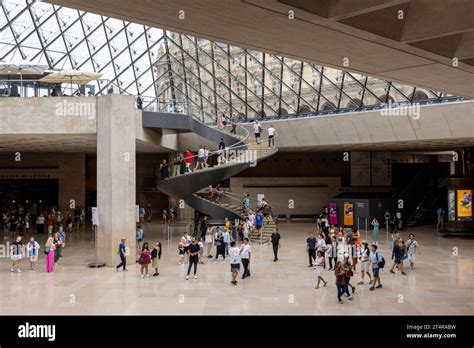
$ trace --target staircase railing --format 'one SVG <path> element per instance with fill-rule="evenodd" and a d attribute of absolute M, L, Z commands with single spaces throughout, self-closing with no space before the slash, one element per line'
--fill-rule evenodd
<path fill-rule="evenodd" d="M 258 158 L 277 150 L 274 144 L 274 142 L 278 135 L 276 133 L 273 139 L 273 145 L 265 148 L 258 147 L 250 149 L 253 145 L 257 145 L 269 143 L 269 138 L 262 139 L 259 141 L 247 142 L 250 136 L 250 133 L 247 128 L 239 124 L 236 124 L 236 132 L 235 136 L 240 139 L 239 141 L 234 144 L 223 149 L 211 151 L 208 152 L 207 157 L 210 161 L 204 169 L 212 168 L 216 166 L 223 166 L 238 163 L 255 163 Z M 196 171 L 191 167 L 189 172 L 184 164 L 191 159 L 193 165 L 199 157 L 199 154 L 188 157 L 183 156 L 177 160 L 161 165 L 160 168 L 168 166 L 168 175 L 165 179 L 181 175 L 185 175 Z M 210 159 L 217 157 L 217 163 L 213 164 Z M 172 170 L 175 166 L 180 166 L 180 171 Z M 230 134 L 225 128 L 220 131 Z M 160 176 L 160 181 L 163 180 Z"/>

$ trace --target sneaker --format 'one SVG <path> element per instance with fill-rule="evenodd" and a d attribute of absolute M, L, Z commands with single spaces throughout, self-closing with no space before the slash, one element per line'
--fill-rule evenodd
<path fill-rule="evenodd" d="M 353 301 L 351 300 L 353 300 L 353 296 L 349 296 L 348 299 L 349 300 Z"/>
<path fill-rule="evenodd" d="M 352 291 L 354 294 L 356 289 L 355 286 L 352 286 Z"/>
<path fill-rule="evenodd" d="M 313 265 L 309 265 L 308 267 L 313 267 Z"/>
<path fill-rule="evenodd" d="M 372 278 L 369 282 L 369 284 L 370 286 L 373 282 Z"/>
<path fill-rule="evenodd" d="M 154 277 L 158 276 L 159 274 L 158 273 L 154 273 L 153 276 Z"/>
<path fill-rule="evenodd" d="M 116 272 L 120 271 L 119 270 L 119 268 L 116 268 Z"/>
<path fill-rule="evenodd" d="M 381 285 L 376 286 L 376 288 L 380 288 L 384 287 L 380 284 Z"/>
<path fill-rule="evenodd" d="M 144 278 L 144 275 L 141 275 L 141 278 Z"/>
<path fill-rule="evenodd" d="M 407 273 L 405 272 L 401 272 L 402 275 L 407 276 Z"/>
<path fill-rule="evenodd" d="M 17 269 L 17 273 L 21 273 L 21 270 L 19 269 Z"/>
<path fill-rule="evenodd" d="M 149 274 L 146 274 L 146 278 L 149 278 Z"/>
<path fill-rule="evenodd" d="M 11 267 L 11 272 L 15 272 L 13 267 L 12 269 Z"/>
<path fill-rule="evenodd" d="M 339 300 L 339 304 L 343 304 L 343 301 L 341 300 Z"/>
<path fill-rule="evenodd" d="M 370 291 L 374 291 L 375 289 L 376 288 L 372 286 L 371 288 L 370 286 Z"/>
<path fill-rule="evenodd" d="M 364 283 L 365 282 L 361 281 L 356 284 L 360 285 L 363 285 Z M 370 284 L 370 283 L 369 282 L 369 284 Z"/>
<path fill-rule="evenodd" d="M 413 270 L 413 266 L 410 265 L 409 268 L 411 270 Z"/>
<path fill-rule="evenodd" d="M 395 274 L 395 273 L 392 268 L 390 271 L 390 273 Z"/>
<path fill-rule="evenodd" d="M 212 258 L 213 256 L 212 255 L 208 255 L 207 258 Z"/>
<path fill-rule="evenodd" d="M 198 278 L 197 275 L 194 275 L 194 279 L 197 279 Z"/>
<path fill-rule="evenodd" d="M 187 280 L 189 280 L 189 276 L 187 274 L 186 279 Z"/>
<path fill-rule="evenodd" d="M 128 271 L 128 269 L 124 269 L 123 271 Z"/>

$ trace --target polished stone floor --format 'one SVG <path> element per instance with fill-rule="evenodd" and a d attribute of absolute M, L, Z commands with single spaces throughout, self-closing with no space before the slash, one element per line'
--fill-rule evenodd
<path fill-rule="evenodd" d="M 338 304 L 336 297 L 335 276 L 327 270 L 323 276 L 329 281 L 326 288 L 315 289 L 315 273 L 312 268 L 308 268 L 305 241 L 307 233 L 313 228 L 313 224 L 302 222 L 280 223 L 282 238 L 279 263 L 272 262 L 272 246 L 253 245 L 252 277 L 239 281 L 237 286 L 230 285 L 229 261 L 211 261 L 207 259 L 198 269 L 198 279 L 185 280 L 185 269 L 178 266 L 177 244 L 178 232 L 170 242 L 165 239 L 162 224 L 148 224 L 145 229 L 147 240 L 159 240 L 164 244 L 159 277 L 140 278 L 137 264 L 131 264 L 129 272 L 116 272 L 114 268 L 89 269 L 86 264 L 94 258 L 92 235 L 88 232 L 73 232 L 68 235 L 68 241 L 58 268 L 54 274 L 47 274 L 44 269 L 44 255 L 41 251 L 39 272 L 28 271 L 25 266 L 21 274 L 10 272 L 10 260 L 0 259 L 0 314 L 142 314 L 153 315 L 168 314 L 213 315 L 217 314 L 230 315 L 290 314 L 305 315 L 323 314 L 334 315 L 343 314 L 396 315 L 443 314 L 474 314 L 474 239 L 447 239 L 439 237 L 431 227 L 412 228 L 421 247 L 415 270 L 408 272 L 408 276 L 390 274 L 387 268 L 380 274 L 384 288 L 371 292 L 367 285 L 357 286 L 354 300 Z M 388 242 L 385 233 L 381 233 L 381 251 L 389 262 Z M 356 273 L 353 283 L 359 280 L 360 275 Z M 401 234 L 406 239 L 408 230 Z"/>

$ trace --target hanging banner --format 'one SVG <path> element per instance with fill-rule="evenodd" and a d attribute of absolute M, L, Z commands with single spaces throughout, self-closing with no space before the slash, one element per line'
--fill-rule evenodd
<path fill-rule="evenodd" d="M 353 204 L 349 203 L 344 203 L 344 226 L 353 226 L 354 215 L 352 214 L 354 213 Z"/>
<path fill-rule="evenodd" d="M 329 223 L 335 225 L 337 225 L 337 205 L 334 203 L 330 203 L 328 204 L 329 212 Z"/>
<path fill-rule="evenodd" d="M 456 203 L 455 195 L 455 191 L 453 190 L 448 190 L 448 220 L 451 221 L 455 221 Z"/>
<path fill-rule="evenodd" d="M 457 215 L 458 219 L 463 220 L 471 220 L 472 216 L 472 190 L 457 190 Z"/>

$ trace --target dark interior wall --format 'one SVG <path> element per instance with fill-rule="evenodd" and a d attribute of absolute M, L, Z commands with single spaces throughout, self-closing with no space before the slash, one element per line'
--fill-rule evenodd
<path fill-rule="evenodd" d="M 445 178 L 450 177 L 450 163 L 446 162 L 439 162 L 435 163 L 392 163 L 392 185 L 400 187 L 404 186 L 410 182 L 420 169 L 424 168 L 425 166 L 429 166 L 432 168 L 431 177 Z"/>
<path fill-rule="evenodd" d="M 341 177 L 343 186 L 350 185 L 350 161 L 343 161 L 343 153 L 307 152 L 278 152 L 277 154 L 258 163 L 256 167 L 252 167 L 239 174 L 238 177 Z"/>
<path fill-rule="evenodd" d="M 144 206 L 151 204 L 155 217 L 160 212 L 164 209 L 169 207 L 169 197 L 162 193 L 150 190 L 156 187 L 156 169 L 164 158 L 168 160 L 169 154 L 137 154 L 136 161 L 137 177 L 136 175 L 137 186 L 136 190 L 137 198 L 137 204 Z"/>

